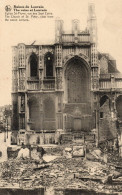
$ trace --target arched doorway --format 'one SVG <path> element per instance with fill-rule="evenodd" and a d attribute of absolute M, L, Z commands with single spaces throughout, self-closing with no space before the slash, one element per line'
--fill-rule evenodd
<path fill-rule="evenodd" d="M 65 95 L 64 93 L 65 99 L 65 106 L 64 113 L 66 113 L 68 117 L 67 118 L 67 129 L 71 129 L 75 131 L 85 130 L 89 130 L 91 125 L 91 106 L 90 87 L 90 72 L 88 66 L 88 65 L 84 60 L 77 56 L 76 56 L 72 58 L 67 62 L 66 67 L 64 74 L 65 78 Z M 76 117 L 76 111 L 77 109 L 78 113 L 81 113 L 80 116 Z"/>
<path fill-rule="evenodd" d="M 89 101 L 89 73 L 88 69 L 87 69 L 85 64 L 80 58 L 74 57 L 68 62 L 67 67 L 65 72 L 66 80 L 66 90 L 68 103 L 84 103 Z"/>

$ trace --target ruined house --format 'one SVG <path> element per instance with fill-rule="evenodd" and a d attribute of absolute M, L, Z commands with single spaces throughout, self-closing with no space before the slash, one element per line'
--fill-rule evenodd
<path fill-rule="evenodd" d="M 55 22 L 55 40 L 54 44 L 36 45 L 36 42 L 30 45 L 20 43 L 16 46 L 13 47 L 12 82 L 12 95 L 13 117 L 12 125 L 13 135 L 14 136 L 22 132 L 31 143 L 55 143 L 57 134 L 62 130 L 64 134 L 76 135 L 86 134 L 90 134 L 93 129 L 95 130 L 95 137 L 97 144 L 107 140 L 115 140 L 121 130 L 122 110 L 122 74 L 117 69 L 116 62 L 108 53 L 100 53 L 97 48 L 97 25 L 96 21 L 95 8 L 94 4 L 89 4 L 88 9 L 88 17 L 87 26 L 84 31 L 80 31 L 79 26 L 79 20 L 72 20 L 72 28 L 69 34 L 63 28 L 63 21 L 58 18 Z M 18 143 L 18 142 L 15 138 L 14 141 Z M 24 135 L 22 139 L 26 139 Z"/>

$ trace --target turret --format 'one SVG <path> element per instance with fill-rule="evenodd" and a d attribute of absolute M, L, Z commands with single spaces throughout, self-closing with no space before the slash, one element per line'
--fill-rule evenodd
<path fill-rule="evenodd" d="M 56 43 L 60 43 L 62 40 L 63 26 L 63 20 L 61 20 L 58 18 L 57 20 L 56 18 L 55 25 L 55 41 Z"/>
<path fill-rule="evenodd" d="M 90 3 L 88 7 L 88 19 L 87 24 L 90 35 L 91 47 L 91 89 L 94 91 L 99 89 L 99 69 L 98 60 L 97 43 L 97 24 L 95 10 L 95 5 L 92 3 Z"/>
<path fill-rule="evenodd" d="M 95 11 L 95 5 L 92 3 L 90 3 L 88 7 L 88 17 L 87 24 L 89 32 L 90 32 L 91 40 L 92 43 L 97 43 L 97 21 Z"/>
<path fill-rule="evenodd" d="M 79 20 L 75 20 L 77 19 L 73 20 L 72 21 L 72 32 L 74 35 L 74 42 L 77 43 L 78 41 L 79 25 Z"/>

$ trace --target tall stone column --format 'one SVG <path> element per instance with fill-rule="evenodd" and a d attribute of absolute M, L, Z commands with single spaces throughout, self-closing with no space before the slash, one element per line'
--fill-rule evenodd
<path fill-rule="evenodd" d="M 62 109 L 62 99 L 63 95 L 62 97 L 63 89 L 63 75 L 62 60 L 62 45 L 60 44 L 56 44 L 55 47 L 55 57 L 56 55 L 55 62 L 55 73 L 56 77 L 55 82 L 55 88 L 57 93 L 56 94 L 56 126 L 57 130 L 59 128 L 63 128 Z"/>
<path fill-rule="evenodd" d="M 97 43 L 97 21 L 95 11 L 95 6 L 92 2 L 90 5 L 89 3 L 88 12 L 88 19 L 87 24 L 90 35 L 91 49 L 91 88 L 94 92 L 95 91 L 99 89 L 99 69 L 98 60 Z"/>
<path fill-rule="evenodd" d="M 27 131 L 30 130 L 29 121 L 29 109 L 28 96 L 26 92 L 25 97 L 25 127 Z"/>
<path fill-rule="evenodd" d="M 43 50 L 42 46 L 39 46 L 39 89 L 42 90 L 43 88 L 43 77 L 44 63 L 44 57 Z"/>
<path fill-rule="evenodd" d="M 63 21 L 59 19 L 56 19 L 55 24 L 55 43 L 61 43 L 62 41 L 63 25 Z"/>
<path fill-rule="evenodd" d="M 61 92 L 63 88 L 62 83 L 63 85 L 62 80 L 62 67 L 58 68 L 60 67 L 56 68 L 56 90 L 60 90 L 59 91 L 61 90 Z"/>
<path fill-rule="evenodd" d="M 18 107 L 18 48 L 16 47 L 12 47 L 12 109 L 13 107 L 12 112 L 12 127 L 11 140 L 11 144 L 17 144 L 17 134 L 19 127 L 19 122 Z"/>

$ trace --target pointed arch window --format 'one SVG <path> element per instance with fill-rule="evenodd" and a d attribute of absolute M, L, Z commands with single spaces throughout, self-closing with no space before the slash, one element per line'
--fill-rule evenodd
<path fill-rule="evenodd" d="M 36 54 L 33 53 L 30 57 L 30 77 L 37 77 L 38 71 L 37 72 L 38 68 L 38 60 Z"/>
<path fill-rule="evenodd" d="M 53 56 L 49 51 L 45 56 L 45 66 L 46 72 L 45 70 L 46 76 L 45 74 L 46 78 L 50 78 L 53 77 Z"/>

